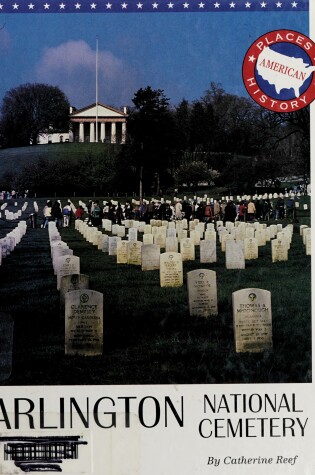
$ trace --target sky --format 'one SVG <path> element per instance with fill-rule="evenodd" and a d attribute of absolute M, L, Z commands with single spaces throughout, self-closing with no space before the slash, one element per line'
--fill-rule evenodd
<path fill-rule="evenodd" d="M 161 88 L 174 106 L 184 98 L 190 101 L 201 99 L 211 82 L 221 84 L 226 92 L 248 97 L 242 81 L 242 63 L 247 50 L 256 38 L 269 31 L 285 28 L 308 34 L 308 12 L 268 12 L 144 13 L 121 13 L 105 14 L 78 13 L 22 14 L 0 13 L 0 104 L 6 91 L 25 83 L 43 83 L 60 87 L 74 107 L 79 108 L 95 103 L 96 45 L 98 40 L 98 97 L 100 102 L 116 107 L 130 106 L 135 92 L 142 87 L 150 86 L 154 89 Z"/>

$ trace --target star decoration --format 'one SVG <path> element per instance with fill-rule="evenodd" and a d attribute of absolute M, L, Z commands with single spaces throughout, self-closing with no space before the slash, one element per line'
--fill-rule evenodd
<path fill-rule="evenodd" d="M 97 4 L 94 3 L 90 4 L 91 9 L 96 9 L 96 5 Z"/>
<path fill-rule="evenodd" d="M 4 9 L 3 8 L 3 4 L 0 4 L 0 10 Z"/>
<path fill-rule="evenodd" d="M 256 58 L 252 55 L 250 56 L 248 57 L 250 58 L 248 58 L 250 62 L 254 62 Z"/>
<path fill-rule="evenodd" d="M 111 3 L 107 3 L 106 5 L 106 9 L 111 9 L 112 8 L 112 4 Z"/>
<path fill-rule="evenodd" d="M 59 4 L 60 10 L 64 10 L 66 5 L 64 3 L 60 3 L 62 4 Z"/>
<path fill-rule="evenodd" d="M 75 9 L 80 9 L 81 8 L 81 4 L 77 3 L 75 5 Z"/>
<path fill-rule="evenodd" d="M 143 5 L 142 3 L 138 3 L 137 6 L 138 9 L 142 9 Z"/>
<path fill-rule="evenodd" d="M 298 3 L 294 1 L 292 4 L 291 2 L 292 8 L 296 8 L 298 4 Z"/>
<path fill-rule="evenodd" d="M 201 2 L 200 4 L 199 2 L 199 8 L 202 9 L 204 8 L 205 4 Z"/>
<path fill-rule="evenodd" d="M 263 2 L 259 5 L 261 5 L 261 8 L 265 8 L 267 4 L 264 2 Z"/>
<path fill-rule="evenodd" d="M 51 5 L 47 3 L 43 5 L 45 10 L 49 10 L 50 6 Z"/>
<path fill-rule="evenodd" d="M 277 8 L 281 8 L 282 7 L 282 3 L 281 2 L 277 2 L 276 5 Z"/>
<path fill-rule="evenodd" d="M 247 2 L 246 1 L 245 6 L 246 8 L 250 8 L 251 7 L 251 3 Z"/>
<path fill-rule="evenodd" d="M 28 6 L 29 10 L 33 10 L 34 8 L 34 4 L 30 3 Z"/>
<path fill-rule="evenodd" d="M 232 2 L 228 5 L 230 5 L 230 8 L 235 8 L 235 4 L 236 3 Z"/>
<path fill-rule="evenodd" d="M 169 3 L 168 6 L 169 9 L 173 9 L 174 5 L 173 3 Z"/>
<path fill-rule="evenodd" d="M 12 4 L 12 6 L 14 10 L 18 10 L 19 6 L 19 5 L 15 3 L 13 6 Z"/>
<path fill-rule="evenodd" d="M 157 9 L 158 8 L 158 4 L 156 2 L 152 4 L 153 9 Z"/>
<path fill-rule="evenodd" d="M 122 9 L 127 9 L 127 4 L 124 2 L 125 3 L 121 4 Z"/>
<path fill-rule="evenodd" d="M 184 9 L 188 9 L 189 5 L 186 1 L 183 5 Z"/>
<path fill-rule="evenodd" d="M 214 5 L 215 8 L 219 8 L 220 7 L 220 3 L 216 2 Z"/>

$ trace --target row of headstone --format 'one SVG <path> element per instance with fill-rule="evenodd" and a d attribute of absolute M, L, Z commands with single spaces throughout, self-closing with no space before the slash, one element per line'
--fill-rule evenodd
<path fill-rule="evenodd" d="M 215 263 L 217 258 L 216 253 L 216 239 L 218 234 L 221 245 L 221 251 L 225 253 L 225 265 L 227 269 L 244 269 L 246 260 L 258 259 L 259 253 L 259 247 L 265 246 L 267 242 L 274 241 L 271 246 L 272 262 L 287 261 L 293 233 L 293 225 L 289 224 L 285 228 L 280 224 L 267 226 L 266 224 L 257 223 L 237 223 L 227 222 L 224 227 L 222 221 L 216 222 L 217 234 L 213 223 L 200 223 L 196 220 L 189 223 L 189 231 L 181 229 L 180 223 L 166 222 L 169 226 L 164 225 L 162 221 L 160 226 L 144 224 L 142 238 L 142 242 L 137 240 L 140 226 L 129 228 L 127 237 L 129 242 L 136 242 L 132 246 L 123 241 L 126 230 L 125 225 L 114 225 L 109 221 L 111 227 L 104 227 L 113 231 L 116 235 L 109 236 L 81 221 L 76 222 L 76 226 L 85 238 L 104 252 L 117 257 L 117 264 L 133 264 L 141 266 L 145 271 L 146 265 L 142 266 L 141 246 L 156 245 L 168 252 L 181 253 L 183 261 L 195 260 L 195 246 L 200 245 L 200 263 Z M 157 253 L 156 248 L 151 248 L 150 254 Z M 128 258 L 128 251 L 134 258 Z M 138 222 L 128 222 L 129 226 Z M 200 234 L 204 232 L 201 240 Z M 187 232 L 191 234 L 187 238 Z M 158 260 L 157 256 L 153 259 Z"/>
<path fill-rule="evenodd" d="M 51 246 L 51 254 L 54 271 L 57 277 L 57 289 L 60 290 L 60 309 L 65 318 L 65 355 L 97 356 L 103 354 L 103 294 L 94 290 L 89 290 L 89 276 L 80 273 L 80 258 L 73 255 L 73 250 L 69 249 L 67 243 L 63 242 L 55 223 L 49 223 L 49 235 Z"/>
<path fill-rule="evenodd" d="M 57 278 L 57 290 L 61 290 L 60 289 L 61 278 L 65 275 L 76 274 L 80 274 L 80 258 L 73 255 L 73 250 L 70 249 L 66 242 L 62 242 L 60 234 L 55 222 L 48 222 L 48 230 L 50 242 L 51 251 L 51 255 L 54 272 Z"/>
<path fill-rule="evenodd" d="M 11 376 L 12 368 L 13 333 L 14 323 L 11 315 L 0 311 L 0 329 L 1 327 L 0 336 L 0 381 L 5 381 Z M 8 256 L 15 248 L 18 245 L 25 234 L 27 229 L 27 225 L 25 221 L 20 221 L 16 227 L 16 228 L 9 232 L 5 237 L 0 239 L 0 266 L 2 263 L 2 259 Z"/>
<path fill-rule="evenodd" d="M 301 225 L 300 228 L 300 235 L 302 238 L 303 244 L 305 247 L 306 256 L 307 255 L 311 255 L 311 228 L 305 225 Z"/>
<path fill-rule="evenodd" d="M 0 239 L 0 266 L 2 263 L 2 259 L 8 256 L 12 252 L 13 252 L 16 246 L 20 242 L 22 238 L 25 234 L 27 229 L 27 225 L 25 221 L 20 221 L 17 226 L 4 237 Z"/>
<path fill-rule="evenodd" d="M 260 289 L 245 289 L 233 293 L 233 316 L 236 352 L 242 352 L 246 351 L 255 352 L 272 349 L 271 292 Z M 115 241 L 116 244 L 117 263 L 128 263 L 128 254 L 135 253 L 135 261 L 137 265 L 141 265 L 142 270 L 160 270 L 160 287 L 178 287 L 183 285 L 183 264 L 184 256 L 178 252 L 166 252 L 161 254 L 161 247 L 156 244 L 144 244 L 138 241 L 123 240 L 117 236 L 107 236 L 108 251 Z M 216 272 L 207 269 L 198 269 L 187 273 L 187 284 L 189 312 L 191 316 L 208 317 L 218 315 Z M 256 238 L 248 238 L 249 258 L 255 258 L 258 254 L 258 246 Z M 231 261 L 240 259 L 232 245 L 238 246 L 237 241 L 230 241 L 227 246 L 227 254 L 232 254 Z M 181 241 L 182 246 L 189 246 L 188 256 L 191 257 L 195 248 L 191 238 Z M 216 241 L 201 241 L 201 246 L 207 246 L 207 244 Z M 213 255 L 215 247 L 208 254 Z"/>
<path fill-rule="evenodd" d="M 25 202 L 22 207 L 18 211 L 14 212 L 5 209 L 4 213 L 5 217 L 8 221 L 11 220 L 15 220 L 21 218 L 22 214 L 26 209 L 29 203 Z M 6 202 L 5 204 L 7 204 Z"/>

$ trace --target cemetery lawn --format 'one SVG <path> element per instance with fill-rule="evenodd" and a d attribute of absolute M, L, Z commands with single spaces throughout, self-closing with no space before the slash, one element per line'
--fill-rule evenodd
<path fill-rule="evenodd" d="M 72 227 L 59 230 L 63 239 L 80 259 L 81 272 L 90 276 L 90 288 L 104 294 L 104 351 L 101 357 L 64 356 L 64 318 L 60 317 L 59 298 L 52 266 L 47 229 L 29 227 L 22 241 L 0 266 L 0 311 L 10 313 L 14 321 L 13 364 L 11 377 L 1 385 L 167 384 L 278 383 L 305 383 L 311 381 L 311 257 L 306 255 L 299 232 L 300 222 L 294 224 L 294 233 L 288 261 L 272 263 L 270 243 L 259 249 L 259 260 L 246 261 L 246 268 L 241 270 L 226 270 L 223 252 L 217 246 L 217 263 L 200 265 L 198 245 L 196 249 L 196 261 L 184 262 L 184 286 L 179 288 L 160 288 L 158 271 L 142 272 L 139 267 L 116 263 L 116 257 L 103 253 L 89 243 Z M 248 287 L 261 288 L 271 291 L 273 331 L 273 351 L 260 353 L 235 353 L 232 308 L 232 292 Z M 207 318 L 189 317 L 187 295 L 187 271 L 204 267 L 216 271 L 218 292 L 218 316 Z M 18 223 L 1 221 L 1 238 Z M 38 200 L 40 210 L 46 200 Z"/>

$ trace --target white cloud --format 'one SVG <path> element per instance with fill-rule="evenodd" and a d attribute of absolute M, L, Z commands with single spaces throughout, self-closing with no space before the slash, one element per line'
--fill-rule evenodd
<path fill-rule="evenodd" d="M 72 40 L 55 47 L 45 49 L 41 59 L 35 68 L 36 81 L 58 86 L 66 95 L 73 106 L 80 107 L 86 106 L 95 101 L 96 77 L 96 51 L 91 48 L 85 41 L 81 40 L 76 41 Z M 116 57 L 110 51 L 99 51 L 98 58 L 98 67 L 99 101 L 118 107 L 125 104 L 130 104 L 132 96 L 136 90 L 135 73 L 126 62 Z"/>

